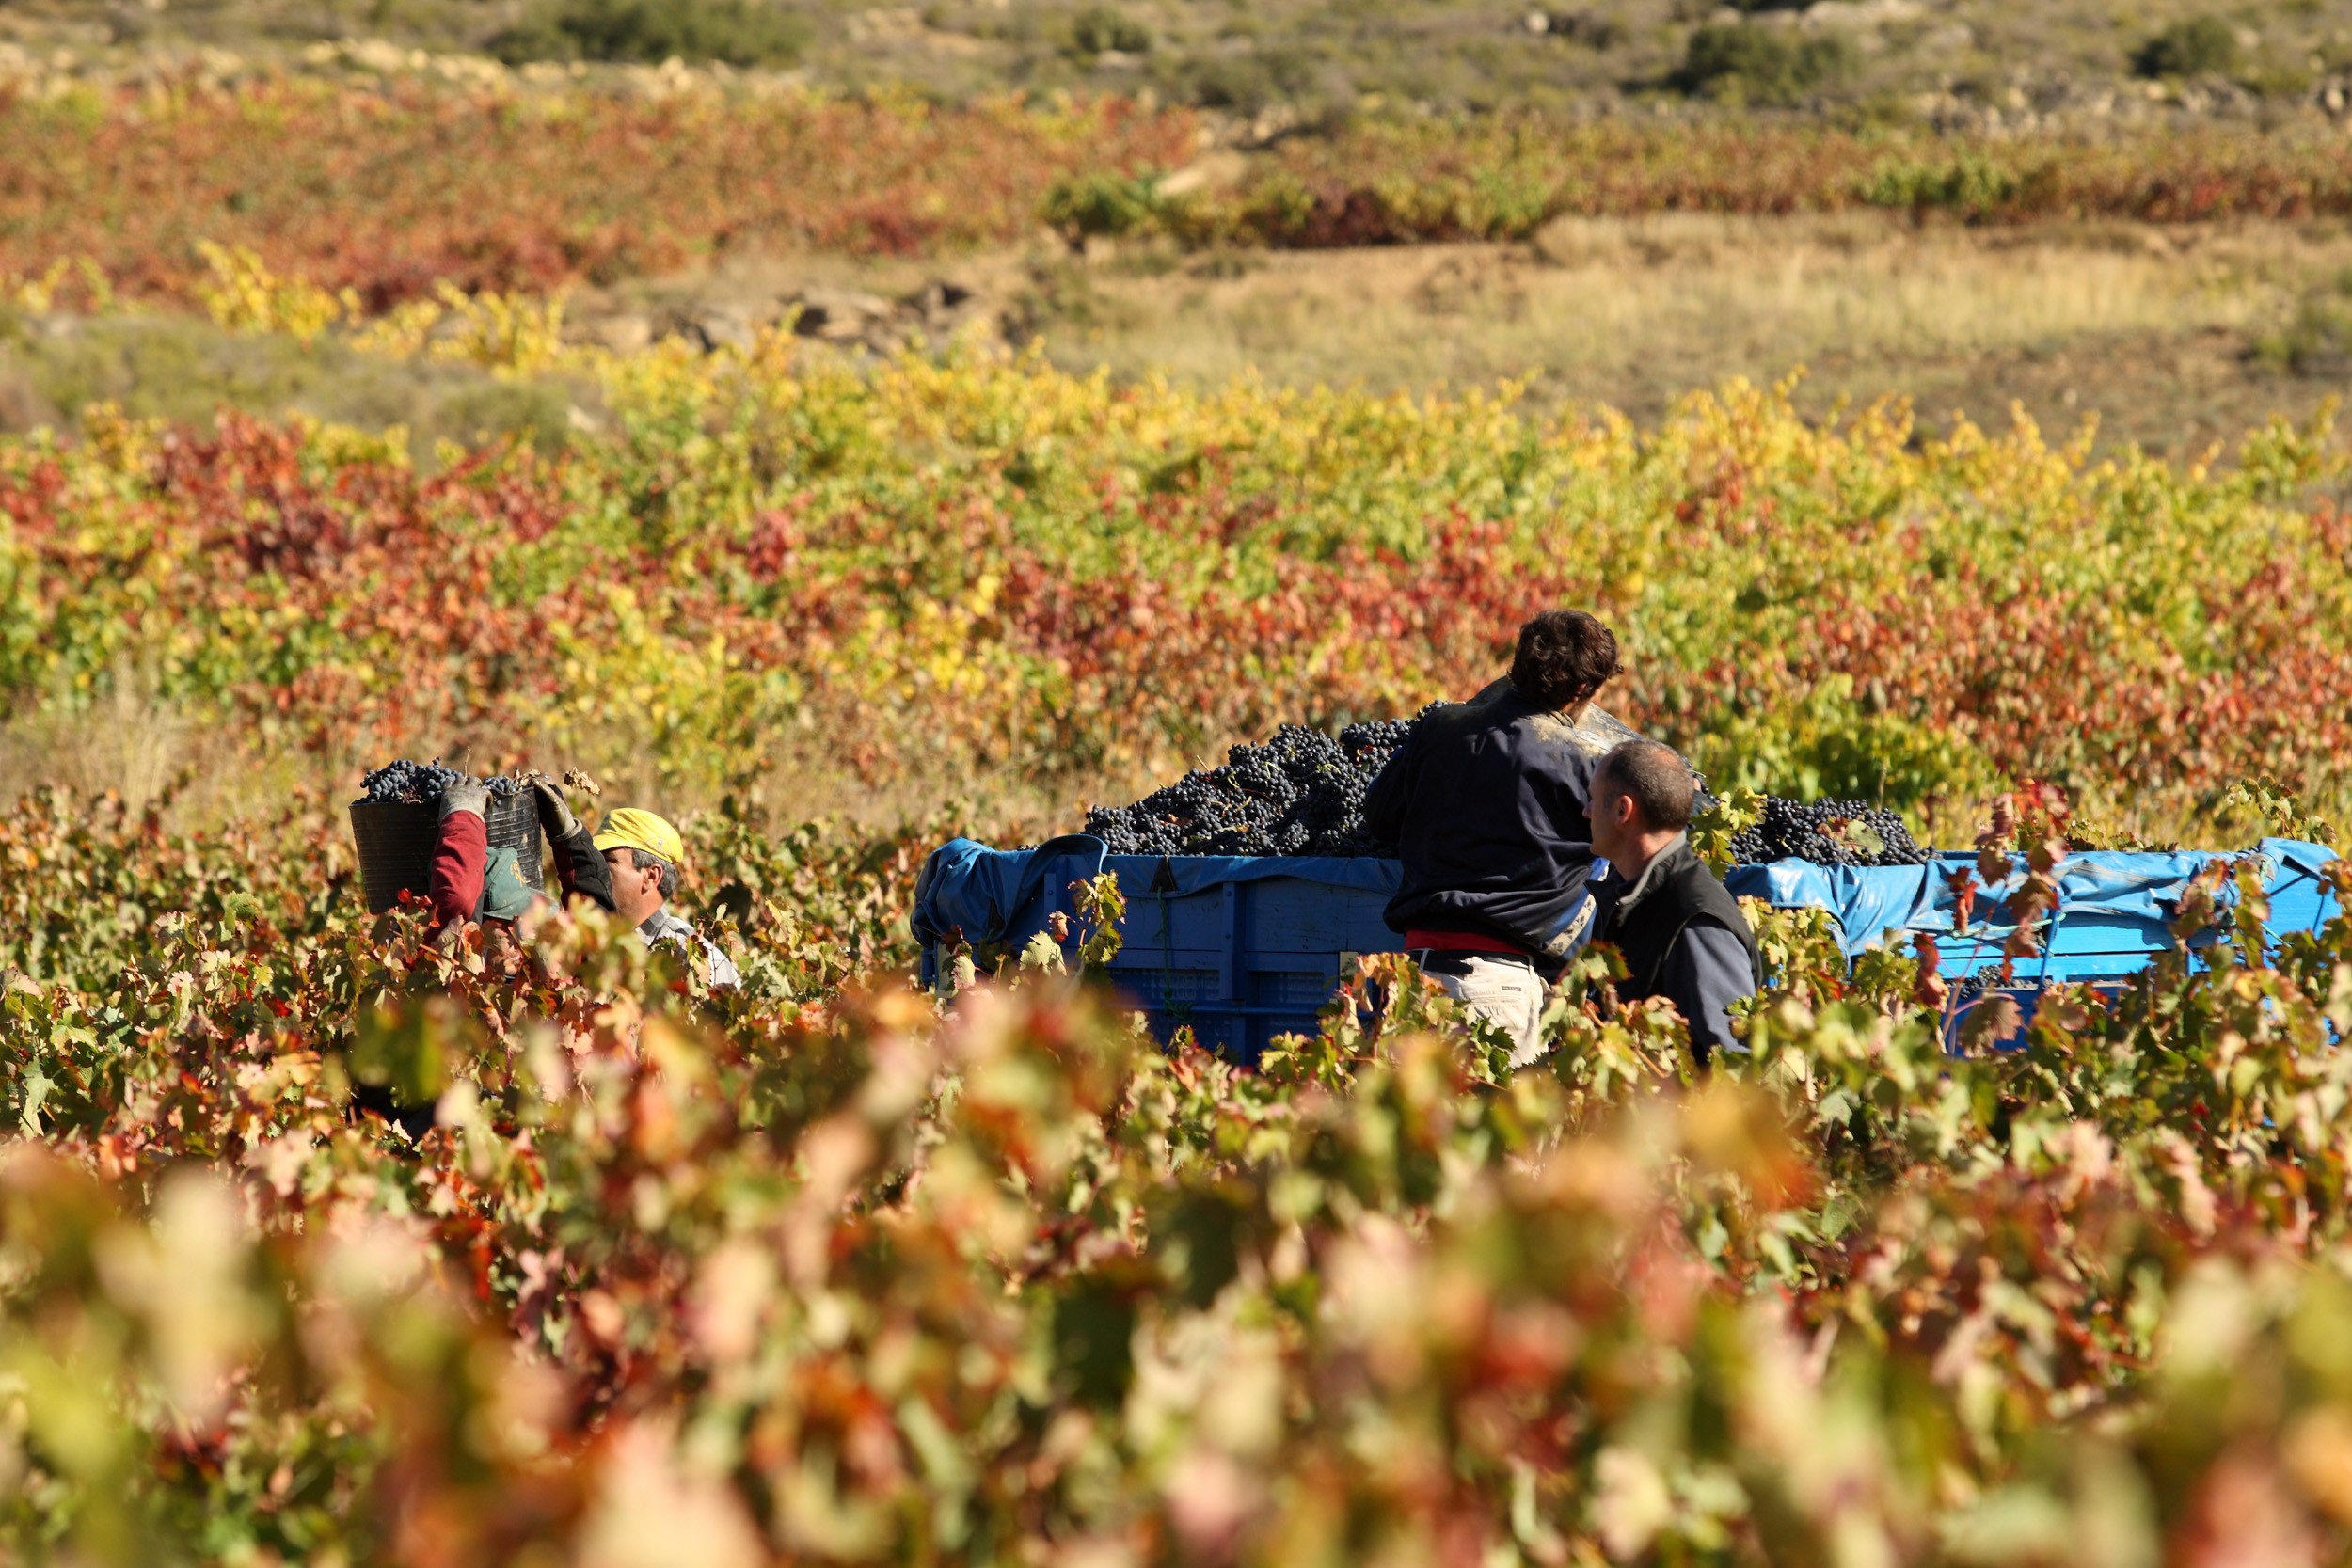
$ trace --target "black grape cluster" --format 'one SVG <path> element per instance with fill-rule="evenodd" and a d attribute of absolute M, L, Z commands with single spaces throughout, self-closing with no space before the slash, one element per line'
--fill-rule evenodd
<path fill-rule="evenodd" d="M 436 800 L 447 785 L 470 780 L 467 773 L 444 766 L 437 757 L 430 765 L 401 758 L 368 773 L 363 780 L 364 799 L 373 803 L 428 803 Z M 515 797 L 520 786 L 515 778 L 495 775 L 484 781 L 493 797 L 502 800 Z"/>
<path fill-rule="evenodd" d="M 1197 771 L 1131 805 L 1090 809 L 1085 831 L 1102 838 L 1113 854 L 1370 856 L 1393 854 L 1394 847 L 1372 840 L 1361 822 L 1365 793 L 1414 721 L 1391 719 L 1344 726 L 1337 738 L 1310 728 L 1283 724 L 1264 745 L 1235 745 L 1223 768 Z"/>
<path fill-rule="evenodd" d="M 1757 824 L 1734 835 L 1731 847 L 1736 862 L 1744 865 L 1795 858 L 1819 863 L 1867 866 L 1923 865 L 1931 858 L 1915 844 L 1899 814 L 1859 801 L 1820 800 L 1810 802 L 1768 797 Z"/>

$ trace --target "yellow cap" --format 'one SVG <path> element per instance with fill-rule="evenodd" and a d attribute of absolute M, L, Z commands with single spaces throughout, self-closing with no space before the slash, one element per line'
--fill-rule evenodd
<path fill-rule="evenodd" d="M 680 865 L 684 849 L 680 833 L 671 823 L 658 815 L 638 808 L 618 808 L 606 814 L 592 842 L 598 851 L 623 847 L 644 852 L 673 866 Z"/>

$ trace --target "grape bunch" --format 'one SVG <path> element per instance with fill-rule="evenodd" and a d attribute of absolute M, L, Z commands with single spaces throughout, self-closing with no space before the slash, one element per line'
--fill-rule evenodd
<path fill-rule="evenodd" d="M 1800 859 L 1819 863 L 1861 866 L 1898 866 L 1926 864 L 1931 858 L 1916 845 L 1899 814 L 1859 801 L 1822 800 L 1805 801 L 1774 797 L 1766 800 L 1757 824 L 1734 835 L 1731 847 L 1737 863 L 1763 863 L 1785 859 Z"/>
<path fill-rule="evenodd" d="M 1347 725 L 1338 736 L 1286 723 L 1263 745 L 1235 745 L 1223 767 L 1197 771 L 1129 806 L 1097 806 L 1088 813 L 1086 831 L 1102 838 L 1113 854 L 1374 856 L 1393 854 L 1394 847 L 1372 840 L 1361 822 L 1365 793 L 1410 730 L 1413 720 L 1386 720 Z"/>
<path fill-rule="evenodd" d="M 430 765 L 407 759 L 396 760 L 366 774 L 363 782 L 364 799 L 373 803 L 428 803 L 436 800 L 447 786 L 470 779 L 465 772 L 444 766 L 437 757 Z M 521 786 L 515 778 L 494 775 L 483 781 L 493 797 L 501 800 L 513 798 Z"/>

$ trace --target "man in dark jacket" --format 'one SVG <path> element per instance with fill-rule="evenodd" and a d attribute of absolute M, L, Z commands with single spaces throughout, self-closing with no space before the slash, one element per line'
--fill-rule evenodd
<path fill-rule="evenodd" d="M 1561 610 L 1540 614 L 1521 628 L 1509 679 L 1467 704 L 1437 708 L 1422 717 L 1367 793 L 1364 816 L 1371 834 L 1397 844 L 1404 879 L 1384 913 L 1425 974 L 1512 1037 L 1516 1067 L 1540 1054 L 1540 1021 L 1550 974 L 1582 943 L 1594 911 L 1586 885 L 1595 860 L 1586 808 L 1593 773 L 1611 746 L 1631 732 L 1591 707 L 1601 688 L 1622 669 L 1610 628 L 1588 613 Z"/>
<path fill-rule="evenodd" d="M 1672 749 L 1651 740 L 1630 740 L 1604 755 L 1594 777 L 1591 814 L 1593 847 L 1609 864 L 1592 890 L 1599 910 L 1591 939 L 1616 946 L 1629 974 L 1617 989 L 1621 1001 L 1668 997 L 1687 1022 L 1693 1056 L 1704 1067 L 1717 1050 L 1737 1048 L 1728 1020 L 1731 1004 L 1755 993 L 1761 973 L 1758 946 L 1737 902 L 1687 841 L 1695 791 L 1687 765 Z"/>

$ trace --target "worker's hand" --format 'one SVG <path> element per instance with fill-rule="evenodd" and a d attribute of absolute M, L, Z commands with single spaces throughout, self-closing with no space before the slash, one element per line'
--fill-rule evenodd
<path fill-rule="evenodd" d="M 466 812 L 486 819 L 488 790 L 486 784 L 478 780 L 468 779 L 446 785 L 439 798 L 439 817 L 444 820 L 454 813 Z"/>
<path fill-rule="evenodd" d="M 545 779 L 533 780 L 533 789 L 538 818 L 544 834 L 550 840 L 565 840 L 580 832 L 581 824 L 573 812 L 562 789 Z"/>

